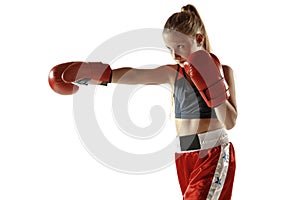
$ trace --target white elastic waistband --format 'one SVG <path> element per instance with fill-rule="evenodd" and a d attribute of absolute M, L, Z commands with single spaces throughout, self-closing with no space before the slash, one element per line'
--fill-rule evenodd
<path fill-rule="evenodd" d="M 224 129 L 222 128 L 223 129 L 219 129 L 211 131 L 210 131 L 203 133 L 197 134 L 198 140 L 199 138 L 200 148 L 196 150 L 191 150 L 183 151 L 181 150 L 180 139 L 181 136 L 177 136 L 176 139 L 176 152 L 186 152 L 197 151 L 201 150 L 208 149 L 219 146 L 223 144 L 229 143 L 229 140 L 228 135 Z"/>

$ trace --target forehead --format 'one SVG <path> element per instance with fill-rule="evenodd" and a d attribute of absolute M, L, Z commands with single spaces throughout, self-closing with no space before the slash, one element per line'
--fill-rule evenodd
<path fill-rule="evenodd" d="M 167 30 L 164 30 L 163 34 L 163 38 L 166 44 L 172 44 L 183 43 L 187 43 L 191 42 L 193 38 L 192 37 L 177 31 L 173 30 L 165 29 Z"/>

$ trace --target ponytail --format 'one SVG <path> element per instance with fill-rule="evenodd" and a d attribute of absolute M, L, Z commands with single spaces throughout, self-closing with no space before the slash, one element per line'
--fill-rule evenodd
<path fill-rule="evenodd" d="M 201 19 L 199 14 L 196 8 L 192 5 L 188 4 L 189 5 L 184 6 L 181 8 L 181 12 L 185 12 L 190 13 L 190 14 L 195 16 L 196 18 Z"/>

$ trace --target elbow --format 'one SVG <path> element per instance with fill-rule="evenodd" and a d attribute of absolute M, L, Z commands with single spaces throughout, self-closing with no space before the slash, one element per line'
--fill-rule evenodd
<path fill-rule="evenodd" d="M 234 122 L 230 123 L 226 123 L 225 126 L 226 130 L 231 130 L 233 127 L 234 129 L 234 127 L 236 123 Z"/>
<path fill-rule="evenodd" d="M 223 125 L 223 126 L 226 130 L 230 130 L 230 129 L 234 128 L 234 127 L 236 123 L 237 115 L 237 111 L 235 107 L 234 107 L 229 103 L 223 104 L 215 108 L 216 113 L 219 120 Z"/>
<path fill-rule="evenodd" d="M 236 123 L 237 115 L 233 115 L 235 116 L 231 116 L 230 119 L 226 120 L 225 127 L 226 130 L 230 130 L 235 127 Z"/>

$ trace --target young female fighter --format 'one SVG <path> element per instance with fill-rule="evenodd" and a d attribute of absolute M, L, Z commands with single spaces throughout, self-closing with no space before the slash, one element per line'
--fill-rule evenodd
<path fill-rule="evenodd" d="M 203 23 L 195 7 L 191 5 L 183 6 L 181 11 L 170 16 L 164 27 L 163 38 L 177 64 L 173 65 L 166 65 L 153 69 L 140 69 L 125 67 L 112 70 L 109 65 L 101 63 L 70 62 L 58 65 L 50 71 L 49 82 L 53 90 L 61 94 L 72 94 L 78 90 L 78 86 L 72 82 L 87 82 L 91 84 L 106 84 L 110 82 L 122 84 L 158 84 L 169 83 L 172 87 L 174 95 L 176 128 L 177 132 L 178 148 L 176 155 L 176 164 L 178 177 L 184 200 L 215 199 L 227 200 L 231 199 L 235 170 L 235 158 L 233 145 L 229 142 L 225 129 L 229 130 L 234 127 L 237 116 L 233 71 L 229 66 L 221 65 L 217 57 L 211 53 L 208 37 Z"/>

